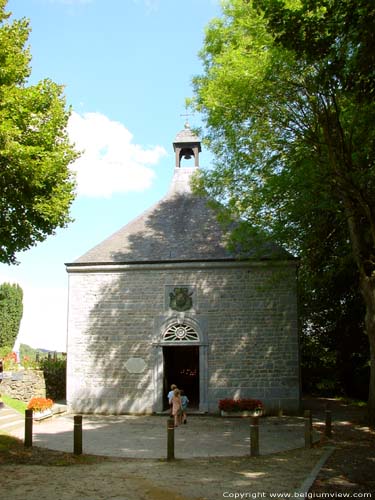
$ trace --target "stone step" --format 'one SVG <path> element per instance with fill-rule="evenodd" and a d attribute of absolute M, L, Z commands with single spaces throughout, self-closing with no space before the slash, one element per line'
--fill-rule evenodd
<path fill-rule="evenodd" d="M 0 430 L 9 431 L 20 427 L 24 425 L 25 420 L 22 414 L 4 405 L 0 406 Z"/>
<path fill-rule="evenodd" d="M 11 418 L 22 418 L 25 416 L 20 413 L 14 410 L 10 409 L 7 408 L 7 409 L 0 410 L 0 421 L 4 419 Z"/>
<path fill-rule="evenodd" d="M 0 423 L 0 430 L 8 431 L 20 428 L 21 427 L 24 425 L 24 419 L 19 419 L 21 420 L 12 420 L 5 423 Z"/>
<path fill-rule="evenodd" d="M 6 408 L 5 408 L 0 411 L 0 422 L 3 419 L 10 417 L 8 416 L 13 416 L 14 414 L 13 410 Z M 20 413 L 19 415 L 21 415 Z"/>
<path fill-rule="evenodd" d="M 67 405 L 62 403 L 54 403 L 52 410 L 54 415 L 65 413 L 67 412 Z"/>

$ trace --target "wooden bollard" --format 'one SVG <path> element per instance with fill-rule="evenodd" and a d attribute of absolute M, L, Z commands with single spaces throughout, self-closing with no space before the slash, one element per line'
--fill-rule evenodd
<path fill-rule="evenodd" d="M 332 433 L 332 415 L 330 410 L 325 410 L 325 436 L 327 437 L 331 437 Z"/>
<path fill-rule="evenodd" d="M 312 446 L 312 417 L 311 410 L 305 410 L 304 414 L 305 424 L 305 448 L 311 448 Z"/>
<path fill-rule="evenodd" d="M 169 417 L 167 423 L 167 460 L 173 460 L 175 459 L 174 450 L 174 429 L 175 431 L 174 422 L 174 418 Z"/>
<path fill-rule="evenodd" d="M 74 454 L 77 455 L 81 455 L 82 453 L 82 415 L 76 415 L 78 416 L 74 416 Z"/>
<path fill-rule="evenodd" d="M 26 409 L 25 412 L 25 427 L 24 446 L 27 447 L 32 447 L 33 435 L 33 410 L 31 409 Z"/>
<path fill-rule="evenodd" d="M 250 432 L 250 455 L 253 456 L 259 456 L 259 421 L 258 417 L 251 417 Z"/>

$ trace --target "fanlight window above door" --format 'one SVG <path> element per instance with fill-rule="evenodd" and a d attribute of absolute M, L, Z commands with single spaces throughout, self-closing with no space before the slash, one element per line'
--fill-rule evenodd
<path fill-rule="evenodd" d="M 168 342 L 193 341 L 199 341 L 199 336 L 197 332 L 190 326 L 186 324 L 180 323 L 176 323 L 169 327 L 165 332 L 163 336 L 163 341 Z"/>

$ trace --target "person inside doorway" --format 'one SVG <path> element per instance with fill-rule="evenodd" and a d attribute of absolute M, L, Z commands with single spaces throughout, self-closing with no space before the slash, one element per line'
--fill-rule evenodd
<path fill-rule="evenodd" d="M 187 424 L 187 409 L 189 401 L 188 397 L 185 394 L 183 389 L 180 389 L 181 400 L 182 418 L 182 422 L 185 424 Z"/>
<path fill-rule="evenodd" d="M 172 384 L 170 388 L 171 389 L 168 393 L 167 396 L 170 409 L 170 415 L 172 415 L 172 399 L 174 394 L 174 390 L 178 388 L 177 387 L 175 384 Z"/>
<path fill-rule="evenodd" d="M 176 388 L 173 393 L 172 400 L 171 398 L 172 404 L 172 414 L 174 418 L 174 426 L 177 427 L 181 424 L 182 410 L 181 402 L 181 398 L 179 389 Z"/>

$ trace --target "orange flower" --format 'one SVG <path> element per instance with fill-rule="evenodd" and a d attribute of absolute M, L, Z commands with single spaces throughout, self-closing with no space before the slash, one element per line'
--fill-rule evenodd
<path fill-rule="evenodd" d="M 53 402 L 51 399 L 45 398 L 32 398 L 28 404 L 27 408 L 32 410 L 36 412 L 40 412 L 47 409 L 51 408 L 53 406 Z"/>

